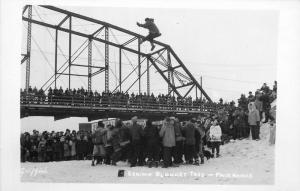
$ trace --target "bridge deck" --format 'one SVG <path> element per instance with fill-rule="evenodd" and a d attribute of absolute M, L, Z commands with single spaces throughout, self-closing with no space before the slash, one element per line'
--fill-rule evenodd
<path fill-rule="evenodd" d="M 42 99 L 35 97 L 21 96 L 21 118 L 31 116 L 54 116 L 55 119 L 61 119 L 69 117 L 87 117 L 91 120 L 103 118 L 107 118 L 116 117 L 123 119 L 129 119 L 134 116 L 144 117 L 148 118 L 157 119 L 161 119 L 167 116 L 175 116 L 179 118 L 186 118 L 195 117 L 201 114 L 208 114 L 214 110 L 213 107 L 194 106 L 190 105 L 174 103 L 163 103 L 165 104 L 157 103 L 138 102 L 118 101 L 102 101 L 94 99 L 75 99 L 72 97 L 65 98 L 60 98 Z"/>

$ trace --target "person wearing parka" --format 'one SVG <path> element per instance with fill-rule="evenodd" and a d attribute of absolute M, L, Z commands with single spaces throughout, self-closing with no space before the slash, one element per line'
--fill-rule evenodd
<path fill-rule="evenodd" d="M 193 164 L 193 159 L 196 159 L 195 144 L 196 143 L 195 136 L 196 131 L 194 123 L 190 120 L 188 122 L 183 130 L 183 134 L 185 138 L 185 161 L 189 164 Z"/>
<path fill-rule="evenodd" d="M 210 126 L 209 135 L 212 148 L 212 157 L 214 157 L 215 150 L 217 151 L 216 156 L 218 157 L 220 156 L 219 151 L 220 153 L 220 146 L 222 133 L 221 128 L 218 124 L 218 120 L 215 118 L 213 121 L 213 123 L 211 127 Z"/>
<path fill-rule="evenodd" d="M 248 118 L 248 124 L 249 124 L 252 136 L 252 139 L 258 141 L 259 139 L 260 123 L 260 119 L 259 112 L 256 108 L 254 103 L 252 102 L 251 101 L 248 105 L 248 111 L 249 109 Z"/>
<path fill-rule="evenodd" d="M 175 135 L 176 142 L 175 146 L 175 150 L 174 163 L 177 164 L 183 163 L 184 146 L 185 137 L 184 137 L 182 133 L 183 129 L 178 119 L 176 117 L 174 125 Z"/>
<path fill-rule="evenodd" d="M 63 142 L 64 156 L 64 160 L 70 160 L 71 153 L 70 152 L 69 138 L 65 138 L 64 140 L 63 138 Z"/>
<path fill-rule="evenodd" d="M 122 149 L 120 143 L 121 138 L 120 135 L 120 131 L 122 124 L 121 120 L 120 122 L 119 120 L 116 125 L 112 130 L 110 139 L 107 141 L 111 142 L 112 148 L 113 148 L 113 152 L 111 156 L 112 163 L 110 164 L 115 165 L 116 165 L 116 161 L 117 163 L 120 159 L 122 154 L 121 149 Z"/>
<path fill-rule="evenodd" d="M 122 152 L 120 160 L 125 161 L 129 161 L 131 153 L 131 151 L 130 132 L 129 127 L 123 124 L 119 130 L 120 136 L 120 140 L 121 152 Z"/>
<path fill-rule="evenodd" d="M 202 118 L 197 120 L 196 128 L 196 132 L 198 132 L 200 137 L 199 143 L 199 147 L 198 156 L 199 156 L 201 160 L 201 164 L 204 164 L 204 151 L 203 153 L 204 147 L 203 149 L 204 145 L 204 141 L 206 133 L 205 134 L 204 122 L 204 118 Z"/>
<path fill-rule="evenodd" d="M 46 159 L 46 141 L 44 137 L 42 136 L 41 135 L 41 139 L 38 145 L 38 161 L 40 162 L 44 162 Z"/>
<path fill-rule="evenodd" d="M 62 149 L 59 139 L 58 141 L 56 137 L 54 140 L 53 138 L 53 145 L 52 143 L 53 151 L 53 160 L 56 161 L 60 161 L 61 159 L 61 155 Z"/>
<path fill-rule="evenodd" d="M 77 160 L 83 160 L 84 158 L 85 148 L 86 150 L 85 145 L 85 141 L 83 139 L 83 135 L 79 135 L 81 136 L 78 136 L 77 144 L 76 146 Z"/>
<path fill-rule="evenodd" d="M 92 165 L 93 166 L 95 166 L 95 161 L 96 159 L 96 164 L 100 164 L 103 160 L 104 157 L 106 157 L 106 150 L 104 147 L 107 141 L 106 142 L 107 131 L 108 130 L 104 129 L 104 125 L 103 122 L 99 121 L 96 129 L 93 133 L 92 136 L 93 148 Z"/>
<path fill-rule="evenodd" d="M 146 150 L 148 157 L 148 162 L 149 160 L 148 167 L 151 168 L 154 164 L 156 168 L 157 166 L 158 168 L 159 154 L 160 149 L 159 136 L 159 131 L 157 127 L 152 125 L 152 121 L 150 120 L 149 119 L 146 123 L 146 126 L 144 130 L 146 145 Z"/>
<path fill-rule="evenodd" d="M 76 136 L 71 136 L 71 140 L 69 142 L 70 147 L 70 151 L 71 159 L 74 160 L 76 159 L 76 149 L 77 141 L 75 137 Z"/>
<path fill-rule="evenodd" d="M 174 148 L 176 145 L 175 133 L 174 126 L 174 121 L 167 117 L 164 121 L 159 133 L 160 137 L 162 137 L 163 151 L 163 168 L 166 168 L 171 166 L 172 164 L 172 153 L 174 153 Z"/>
<path fill-rule="evenodd" d="M 143 161 L 143 153 L 142 149 L 143 145 L 142 143 L 142 139 L 144 135 L 144 132 L 142 128 L 138 123 L 137 125 L 137 118 L 136 116 L 132 118 L 132 124 L 129 129 L 130 129 L 131 140 L 132 151 L 131 160 L 130 158 L 131 167 L 135 167 L 137 163 L 137 159 L 138 161 L 138 165 L 142 165 Z"/>

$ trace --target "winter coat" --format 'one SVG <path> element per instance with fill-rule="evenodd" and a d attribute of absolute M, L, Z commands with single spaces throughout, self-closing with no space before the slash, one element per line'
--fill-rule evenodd
<path fill-rule="evenodd" d="M 248 117 L 248 121 L 249 125 L 257 125 L 257 122 L 261 121 L 260 120 L 260 118 L 258 110 L 254 109 L 255 110 L 249 111 Z"/>
<path fill-rule="evenodd" d="M 70 152 L 70 147 L 68 142 L 64 142 L 63 144 L 64 152 L 64 157 L 69 157 L 71 153 Z"/>
<path fill-rule="evenodd" d="M 32 144 L 30 140 L 25 140 L 23 145 L 24 147 L 24 149 L 29 150 L 31 149 Z"/>
<path fill-rule="evenodd" d="M 47 139 L 46 146 L 46 151 L 48 152 L 52 152 L 53 150 L 53 145 L 52 147 L 53 141 L 52 139 L 48 140 Z"/>
<path fill-rule="evenodd" d="M 144 23 L 146 24 L 141 24 L 138 26 L 148 29 L 150 34 L 158 34 L 160 33 L 157 27 L 153 21 L 152 19 L 151 21 L 149 20 Z"/>
<path fill-rule="evenodd" d="M 58 142 L 55 142 L 52 144 L 53 150 L 55 153 L 60 153 L 61 151 L 61 146 L 60 142 L 56 141 Z"/>
<path fill-rule="evenodd" d="M 145 127 L 144 131 L 145 135 L 146 143 L 148 146 L 155 145 L 159 144 L 159 131 L 157 127 L 152 125 L 149 125 Z"/>
<path fill-rule="evenodd" d="M 182 134 L 182 128 L 180 124 L 181 123 L 175 123 L 174 126 L 175 133 L 176 141 L 184 141 L 185 139 Z"/>
<path fill-rule="evenodd" d="M 69 141 L 70 148 L 70 152 L 71 156 L 75 156 L 76 154 L 76 141 Z"/>
<path fill-rule="evenodd" d="M 122 126 L 119 130 L 120 136 L 120 144 L 121 146 L 125 146 L 126 144 L 130 143 L 130 131 L 128 127 L 123 126 L 123 128 Z"/>
<path fill-rule="evenodd" d="M 161 127 L 159 134 L 161 138 L 162 136 L 162 142 L 164 147 L 174 147 L 176 143 L 175 136 L 175 134 L 174 125 L 169 122 L 166 122 L 166 120 L 163 124 L 162 129 Z"/>
<path fill-rule="evenodd" d="M 108 135 L 107 140 L 108 145 L 112 146 L 114 151 L 116 152 L 120 150 L 121 150 L 120 141 L 120 137 L 119 130 L 118 128 L 114 128 L 114 129 L 108 131 L 107 134 Z"/>
<path fill-rule="evenodd" d="M 46 150 L 46 140 L 41 140 L 39 143 L 38 148 L 38 152 L 45 152 Z"/>
<path fill-rule="evenodd" d="M 262 111 L 263 109 L 263 102 L 258 99 L 257 98 L 254 102 L 255 105 L 258 111 Z"/>
<path fill-rule="evenodd" d="M 213 142 L 220 142 L 221 140 L 222 133 L 221 128 L 219 125 L 214 126 L 213 124 L 210 128 L 209 133 L 210 141 Z"/>
<path fill-rule="evenodd" d="M 86 148 L 85 143 L 87 141 L 82 140 L 78 140 L 80 141 L 77 141 L 76 150 L 77 154 L 81 154 L 85 153 L 85 148 L 86 150 L 85 146 Z"/>
<path fill-rule="evenodd" d="M 131 140 L 134 141 L 139 141 L 143 138 L 142 137 L 144 134 L 143 130 L 141 126 L 137 124 L 132 124 L 131 128 L 130 126 L 130 130 Z"/>
<path fill-rule="evenodd" d="M 188 145 L 195 145 L 196 140 L 195 139 L 195 129 L 196 131 L 194 124 L 192 123 L 189 123 L 185 125 L 187 126 L 183 129 L 184 138 L 185 136 L 186 142 L 184 142 Z"/>
<path fill-rule="evenodd" d="M 198 131 L 200 135 L 201 141 L 205 136 L 205 131 L 204 124 L 200 124 L 196 126 L 196 131 Z"/>
<path fill-rule="evenodd" d="M 102 128 L 97 128 L 93 134 L 92 136 L 92 140 L 95 145 L 105 144 L 106 143 L 106 139 L 107 135 L 106 137 L 107 130 Z"/>

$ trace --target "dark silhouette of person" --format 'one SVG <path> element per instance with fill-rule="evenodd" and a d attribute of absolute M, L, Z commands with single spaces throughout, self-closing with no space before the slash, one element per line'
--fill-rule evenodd
<path fill-rule="evenodd" d="M 154 19 L 150 18 L 145 18 L 145 22 L 144 24 L 140 24 L 138 21 L 137 24 L 140 28 L 141 27 L 145 28 L 149 30 L 149 34 L 145 37 L 142 39 L 141 43 L 143 43 L 145 41 L 149 41 L 151 45 L 151 51 L 153 51 L 155 47 L 154 43 L 153 42 L 154 38 L 156 38 L 162 35 L 161 34 L 159 31 L 159 30 L 154 22 Z"/>

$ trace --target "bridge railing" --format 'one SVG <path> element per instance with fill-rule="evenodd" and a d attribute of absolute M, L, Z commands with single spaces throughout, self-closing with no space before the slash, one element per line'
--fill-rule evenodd
<path fill-rule="evenodd" d="M 20 101 L 21 105 L 41 105 L 56 106 L 60 106 L 74 108 L 82 107 L 89 108 L 118 108 L 123 109 L 121 108 L 134 109 L 162 110 L 175 111 L 203 111 L 208 112 L 215 111 L 216 107 L 212 106 L 202 105 L 193 105 L 193 103 L 186 103 L 167 100 L 161 101 L 150 101 L 141 99 L 139 100 L 131 100 L 127 98 L 123 99 L 116 99 L 108 97 L 89 97 L 81 96 L 83 97 L 73 96 L 38 96 L 31 94 L 27 94 L 25 95 L 21 95 Z"/>

